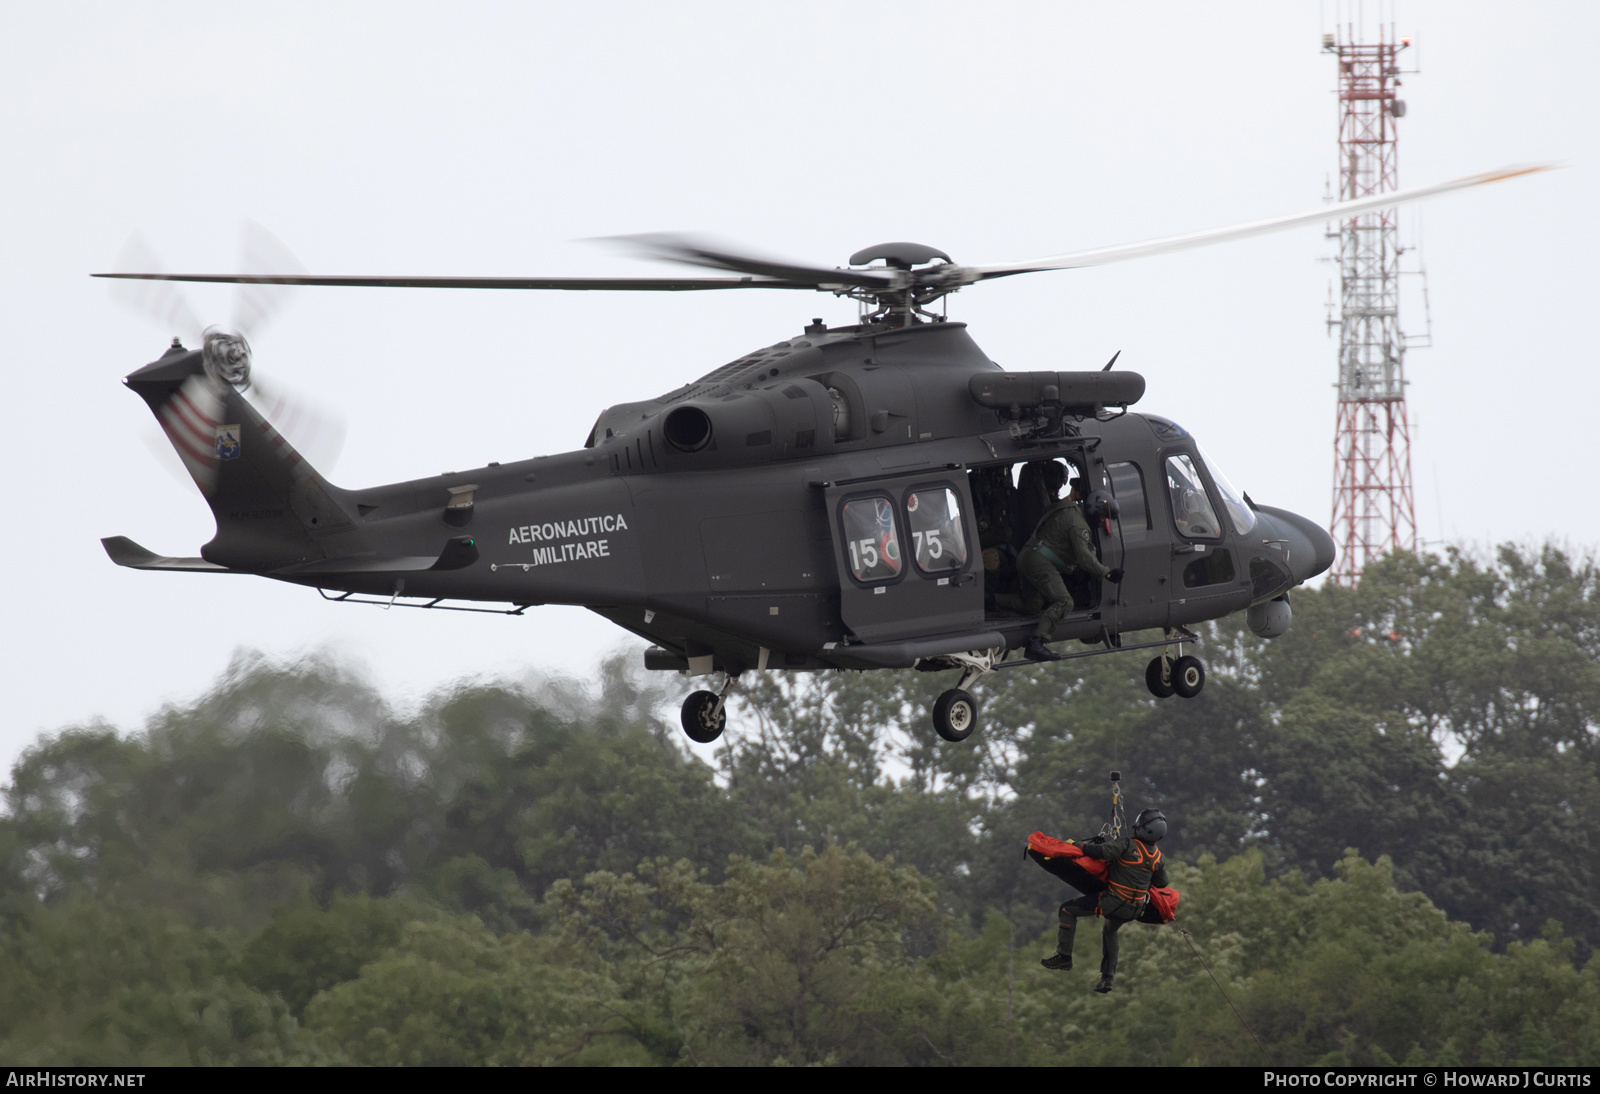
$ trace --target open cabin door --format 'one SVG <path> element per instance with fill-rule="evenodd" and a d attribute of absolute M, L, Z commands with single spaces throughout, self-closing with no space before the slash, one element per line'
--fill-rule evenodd
<path fill-rule="evenodd" d="M 967 477 L 959 470 L 931 470 L 828 486 L 825 492 L 840 584 L 842 621 L 859 640 L 873 642 L 981 630 L 984 624 L 981 558 Z"/>

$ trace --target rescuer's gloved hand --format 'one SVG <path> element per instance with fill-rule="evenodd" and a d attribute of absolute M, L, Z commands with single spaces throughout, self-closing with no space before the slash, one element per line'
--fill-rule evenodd
<path fill-rule="evenodd" d="M 1097 835 L 1084 842 L 1093 845 L 1099 845 L 1106 842 L 1104 835 Z"/>
<path fill-rule="evenodd" d="M 1124 571 L 1120 568 L 1114 568 L 1109 571 L 1106 579 L 1115 584 L 1119 584 L 1123 581 Z"/>

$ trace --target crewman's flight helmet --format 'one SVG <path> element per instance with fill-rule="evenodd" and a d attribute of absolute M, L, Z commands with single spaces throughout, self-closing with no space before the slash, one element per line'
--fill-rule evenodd
<path fill-rule="evenodd" d="M 1043 461 L 1039 466 L 1041 480 L 1050 498 L 1055 499 L 1068 480 L 1069 474 L 1068 467 L 1058 460 Z"/>
<path fill-rule="evenodd" d="M 1133 828 L 1133 835 L 1143 842 L 1152 844 L 1160 841 L 1167 834 L 1167 821 L 1163 813 L 1156 809 L 1146 809 L 1137 816 Z"/>

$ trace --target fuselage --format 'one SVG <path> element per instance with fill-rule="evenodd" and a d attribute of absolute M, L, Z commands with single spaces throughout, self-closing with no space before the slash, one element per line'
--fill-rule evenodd
<path fill-rule="evenodd" d="M 1100 557 L 1126 573 L 1121 586 L 1106 585 L 1056 631 L 1060 639 L 1180 626 L 1225 615 L 1279 596 L 1332 564 L 1332 540 L 1310 520 L 1246 502 L 1213 475 L 1188 433 L 1165 419 L 1129 412 L 1084 416 L 1048 437 L 1018 428 L 1014 415 L 978 404 L 968 389 L 975 375 L 999 371 L 956 322 L 891 329 L 810 327 L 805 335 L 755 352 L 661 398 L 608 408 L 581 450 L 361 490 L 339 490 L 305 468 L 276 488 L 227 469 L 213 503 L 219 534 L 201 553 L 217 565 L 331 590 L 526 605 L 583 604 L 660 647 L 659 663 L 701 671 L 755 668 L 894 667 L 977 640 L 1019 645 L 1034 619 L 994 605 L 995 571 L 985 569 L 984 547 L 999 540 L 981 521 L 986 485 L 1020 464 L 1065 457 L 1084 471 L 1091 489 L 1116 499 L 1119 516 L 1095 521 Z M 361 569 L 359 559 L 430 559 L 467 536 L 477 559 L 455 568 Z M 157 407 L 154 364 L 128 381 Z M 878 523 L 866 539 L 859 523 L 870 509 Z M 159 377 L 183 372 L 175 359 Z"/>

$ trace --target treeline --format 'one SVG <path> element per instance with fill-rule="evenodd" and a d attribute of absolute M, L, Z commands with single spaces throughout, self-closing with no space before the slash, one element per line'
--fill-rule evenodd
<path fill-rule="evenodd" d="M 1153 700 L 1133 653 L 995 674 L 980 685 L 985 725 L 963 746 L 938 741 L 926 713 L 949 674 L 772 675 L 745 686 L 714 769 L 680 748 L 671 693 L 681 682 L 608 664 L 596 689 L 466 682 L 404 715 L 337 664 L 239 659 L 212 692 L 190 706 L 166 709 L 139 735 L 82 726 L 41 741 L 15 765 L 0 826 L 0 1058 L 12 1063 L 644 1063 L 1038 1064 L 1259 1062 L 1262 1054 L 1200 962 L 1205 961 L 1275 1063 L 1594 1063 L 1600 1060 L 1600 927 L 1591 897 L 1600 868 L 1600 573 L 1591 559 L 1505 548 L 1496 559 L 1392 557 L 1354 589 L 1296 593 L 1294 630 L 1269 644 L 1232 625 L 1213 628 L 1198 650 L 1212 672 L 1201 698 Z M 1028 831 L 1084 836 L 1100 827 L 1109 769 L 1121 768 L 1132 808 L 1163 807 L 1183 929 L 1129 927 L 1115 993 L 1091 996 L 1098 932 L 1083 932 L 1077 973 L 1042 971 L 1063 889 L 1020 855 Z"/>

